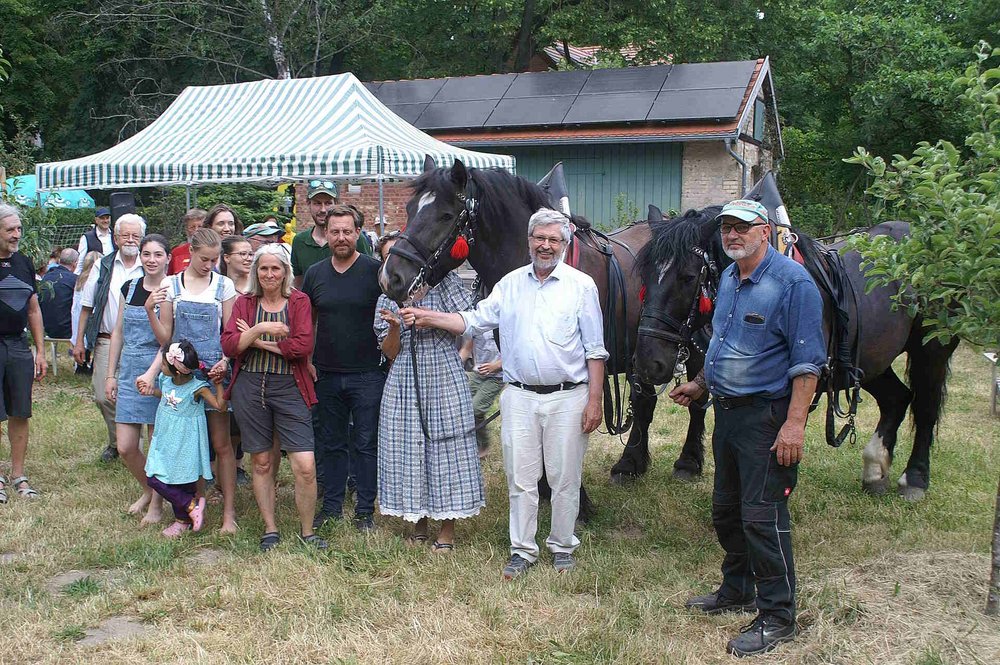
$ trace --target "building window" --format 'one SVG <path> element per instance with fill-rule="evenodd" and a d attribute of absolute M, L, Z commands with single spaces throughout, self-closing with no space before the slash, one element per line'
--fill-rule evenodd
<path fill-rule="evenodd" d="M 764 138 L 764 131 L 766 115 L 766 106 L 763 100 L 759 99 L 755 101 L 753 138 L 758 141 L 762 142 Z"/>

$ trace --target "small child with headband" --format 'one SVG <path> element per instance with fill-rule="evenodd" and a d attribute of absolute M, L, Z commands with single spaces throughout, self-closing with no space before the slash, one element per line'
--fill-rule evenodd
<path fill-rule="evenodd" d="M 149 392 L 160 398 L 152 441 L 150 443 L 145 470 L 148 485 L 172 505 L 176 521 L 161 532 L 168 538 L 176 538 L 188 530 L 199 531 L 204 523 L 205 497 L 196 497 L 196 484 L 199 478 L 212 479 L 209 457 L 209 438 L 204 404 L 225 411 L 226 403 L 221 378 L 211 384 L 193 374 L 200 366 L 197 353 L 190 342 L 183 340 L 171 344 L 163 354 L 157 386 Z"/>

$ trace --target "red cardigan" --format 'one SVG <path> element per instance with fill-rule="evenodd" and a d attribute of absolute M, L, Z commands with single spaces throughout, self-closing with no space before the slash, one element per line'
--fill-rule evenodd
<path fill-rule="evenodd" d="M 317 403 L 313 380 L 309 373 L 308 368 L 314 345 L 314 336 L 310 298 L 300 291 L 292 289 L 288 303 L 288 318 L 289 336 L 277 343 L 284 358 L 290 362 L 295 382 L 309 408 Z M 252 325 L 255 319 L 258 298 L 254 295 L 240 295 L 236 300 L 227 326 L 222 333 L 221 342 L 223 353 L 228 357 L 235 358 L 230 386 L 225 393 L 226 400 L 230 399 L 232 388 L 238 375 L 243 359 L 237 350 L 241 334 L 237 327 L 237 320 L 242 319 Z"/>

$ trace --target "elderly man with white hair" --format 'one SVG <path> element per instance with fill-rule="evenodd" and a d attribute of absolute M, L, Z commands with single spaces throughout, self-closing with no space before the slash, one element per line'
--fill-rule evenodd
<path fill-rule="evenodd" d="M 608 353 L 604 346 L 602 317 L 596 283 L 587 275 L 561 262 L 571 235 L 568 218 L 556 211 L 542 208 L 531 216 L 528 226 L 528 247 L 531 263 L 504 276 L 473 312 L 445 313 L 409 308 L 401 310 L 404 324 L 440 328 L 456 334 L 476 335 L 499 327 L 505 387 L 500 399 L 504 465 L 509 488 L 511 556 L 502 574 L 508 580 L 524 575 L 540 556 L 536 537 L 539 496 L 538 482 L 544 468 L 552 490 L 551 532 L 545 543 L 553 554 L 553 568 L 562 574 L 575 568 L 573 553 L 580 543 L 574 531 L 579 504 L 583 460 L 590 434 L 601 422 L 602 385 Z"/>
<path fill-rule="evenodd" d="M 117 249 L 103 258 L 98 266 L 91 270 L 81 295 L 82 308 L 73 352 L 74 358 L 78 364 L 84 364 L 87 350 L 92 352 L 93 367 L 92 382 L 94 399 L 106 423 L 108 434 L 108 443 L 101 457 L 107 463 L 118 457 L 115 418 L 115 403 L 107 398 L 105 387 L 111 336 L 117 322 L 120 305 L 122 285 L 131 279 L 143 276 L 143 267 L 138 259 L 140 243 L 146 232 L 146 222 L 141 216 L 134 214 L 123 214 L 114 224 L 114 238 Z"/>

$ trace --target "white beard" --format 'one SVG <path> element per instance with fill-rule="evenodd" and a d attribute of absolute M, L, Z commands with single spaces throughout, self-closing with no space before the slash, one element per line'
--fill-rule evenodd
<path fill-rule="evenodd" d="M 759 239 L 754 243 L 747 243 L 741 248 L 728 248 L 724 247 L 724 253 L 730 258 L 734 260 L 740 260 L 752 255 L 757 252 L 763 241 L 763 239 Z"/>
<path fill-rule="evenodd" d="M 130 258 L 134 258 L 138 256 L 139 252 L 139 248 L 135 246 L 129 245 L 125 245 L 120 247 L 120 251 L 123 257 Z"/>

